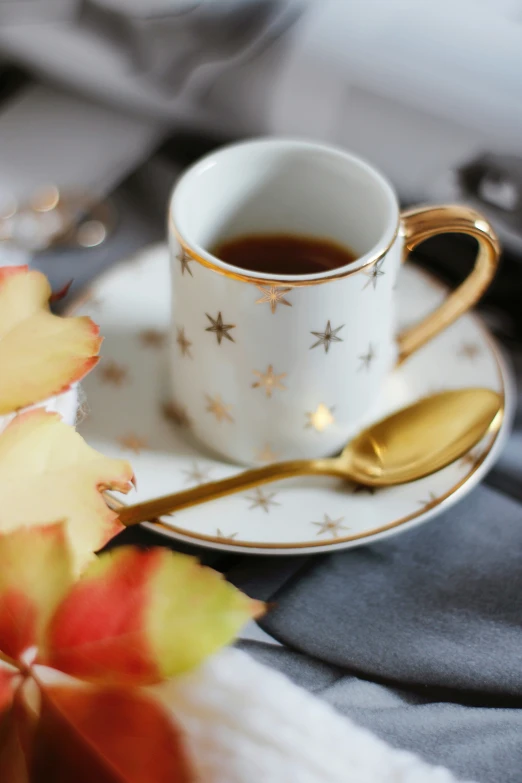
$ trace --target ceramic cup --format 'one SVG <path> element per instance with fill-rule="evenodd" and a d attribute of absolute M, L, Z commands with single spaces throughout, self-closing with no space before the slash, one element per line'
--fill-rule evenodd
<path fill-rule="evenodd" d="M 256 464 L 281 459 L 325 456 L 339 451 L 366 420 L 389 372 L 476 302 L 490 282 L 498 262 L 499 246 L 494 231 L 482 215 L 464 206 L 442 206 L 412 209 L 401 213 L 395 192 L 384 176 L 362 159 L 340 149 L 304 141 L 268 138 L 240 143 L 218 149 L 192 166 L 177 182 L 170 202 L 169 235 L 172 266 L 172 399 L 200 442 L 234 462 Z M 425 239 L 445 231 L 471 234 L 478 242 L 477 261 L 467 280 L 419 324 L 397 335 L 395 327 L 395 291 L 398 272 L 406 254 Z M 284 233 L 328 238 L 355 251 L 357 259 L 344 267 L 312 275 L 269 275 L 231 266 L 213 255 L 211 249 L 222 240 L 259 233 Z"/>

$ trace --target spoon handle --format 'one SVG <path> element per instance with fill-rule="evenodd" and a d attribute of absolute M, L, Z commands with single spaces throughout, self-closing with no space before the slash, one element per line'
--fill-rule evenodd
<path fill-rule="evenodd" d="M 199 504 L 274 481 L 306 475 L 334 475 L 346 477 L 346 469 L 341 469 L 337 459 L 297 460 L 271 464 L 263 467 L 251 469 L 221 480 L 202 484 L 198 486 L 148 501 L 122 507 L 118 510 L 120 522 L 127 527 L 166 515 L 187 507 Z"/>

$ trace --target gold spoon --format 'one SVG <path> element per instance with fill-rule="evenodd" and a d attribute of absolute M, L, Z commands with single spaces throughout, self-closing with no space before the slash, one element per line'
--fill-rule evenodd
<path fill-rule="evenodd" d="M 422 399 L 369 427 L 347 445 L 338 457 L 309 460 L 295 460 L 272 464 L 243 472 L 228 478 L 203 484 L 193 488 L 148 501 L 120 507 L 119 518 L 122 524 L 129 526 L 160 517 L 186 507 L 198 504 L 273 481 L 305 475 L 335 476 L 369 486 L 378 487 L 405 483 L 419 479 L 437 471 L 459 458 L 480 441 L 489 429 L 496 430 L 501 424 L 503 412 L 503 397 L 490 390 L 480 387 L 444 392 Z"/>

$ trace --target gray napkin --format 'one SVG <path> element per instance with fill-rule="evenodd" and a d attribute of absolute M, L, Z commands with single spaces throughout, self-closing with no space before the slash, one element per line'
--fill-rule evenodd
<path fill-rule="evenodd" d="M 281 585 L 263 596 L 275 604 L 262 622 L 262 628 L 285 644 L 329 663 L 389 683 L 457 689 L 469 692 L 522 698 L 522 509 L 518 503 L 483 485 L 457 506 L 435 520 L 381 543 L 311 559 L 289 576 L 281 573 Z M 235 574 L 233 568 L 228 575 L 247 591 L 258 593 L 259 574 Z"/>
<path fill-rule="evenodd" d="M 443 764 L 462 779 L 472 779 L 486 783 L 520 783 L 522 766 L 522 713 L 520 701 L 515 701 L 509 706 L 499 706 L 489 699 L 447 700 L 440 694 L 419 688 L 390 687 L 355 676 L 346 669 L 325 664 L 317 660 L 281 647 L 273 647 L 253 642 L 243 642 L 240 646 L 263 663 L 281 671 L 293 680 L 327 702 L 360 725 L 364 726 L 394 746 L 415 752 L 432 764 Z"/>
<path fill-rule="evenodd" d="M 268 664 L 282 669 L 297 682 L 324 697 L 341 711 L 396 746 L 420 753 L 427 760 L 449 767 L 457 775 L 482 781 L 520 782 L 522 765 L 522 574 L 522 507 L 514 500 L 488 486 L 481 486 L 452 510 L 425 525 L 381 543 L 323 557 L 235 563 L 227 576 L 248 592 L 271 602 L 271 609 L 260 625 L 287 647 L 271 648 L 255 645 L 248 649 Z"/>

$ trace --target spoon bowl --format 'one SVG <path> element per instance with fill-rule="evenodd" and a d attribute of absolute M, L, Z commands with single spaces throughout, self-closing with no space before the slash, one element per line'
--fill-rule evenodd
<path fill-rule="evenodd" d="M 376 423 L 365 430 L 347 445 L 339 456 L 325 459 L 287 461 L 245 471 L 231 477 L 144 502 L 122 507 L 118 510 L 120 522 L 128 526 L 151 520 L 178 510 L 273 481 L 307 475 L 335 476 L 369 486 L 380 487 L 411 482 L 436 472 L 462 456 L 480 441 L 487 432 L 500 426 L 503 414 L 503 397 L 489 389 L 470 388 L 444 392 L 424 398 Z"/>
<path fill-rule="evenodd" d="M 501 423 L 503 407 L 501 397 L 491 390 L 473 388 L 443 392 L 423 399 L 393 414 L 368 428 L 346 446 L 339 459 L 345 461 L 346 469 L 357 482 L 376 487 L 406 483 L 429 475 L 441 469 L 465 454 L 481 439 L 490 427 L 497 428 Z"/>

